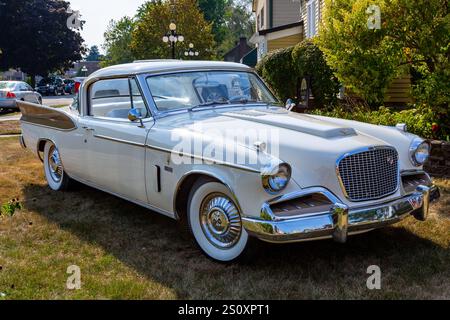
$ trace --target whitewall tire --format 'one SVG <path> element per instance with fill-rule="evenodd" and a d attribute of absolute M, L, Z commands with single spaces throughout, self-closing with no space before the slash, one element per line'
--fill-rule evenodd
<path fill-rule="evenodd" d="M 44 167 L 46 179 L 50 188 L 55 191 L 62 191 L 67 190 L 69 185 L 70 179 L 65 172 L 63 166 L 61 158 L 58 148 L 50 141 L 45 144 L 44 153 Z"/>
<path fill-rule="evenodd" d="M 226 186 L 218 182 L 198 181 L 194 186 L 191 192 L 188 207 L 187 219 L 190 230 L 194 237 L 198 245 L 207 256 L 217 261 L 224 262 L 230 262 L 240 257 L 246 249 L 249 239 L 248 234 L 242 225 L 241 214 L 238 206 L 233 199 L 234 197 Z"/>

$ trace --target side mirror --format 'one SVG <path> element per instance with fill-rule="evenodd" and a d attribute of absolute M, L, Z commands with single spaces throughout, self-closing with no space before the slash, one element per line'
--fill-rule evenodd
<path fill-rule="evenodd" d="M 143 117 L 141 113 L 138 109 L 133 108 L 133 109 L 130 110 L 128 114 L 128 118 L 131 122 L 135 122 L 139 120 L 142 128 L 143 127 L 144 127 L 143 121 Z"/>
<path fill-rule="evenodd" d="M 292 99 L 288 99 L 286 103 L 285 107 L 288 111 L 292 111 L 292 108 L 293 110 L 296 106 L 296 104 Z"/>

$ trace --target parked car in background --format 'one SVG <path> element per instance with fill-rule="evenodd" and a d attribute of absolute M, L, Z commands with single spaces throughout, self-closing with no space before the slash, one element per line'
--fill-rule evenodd
<path fill-rule="evenodd" d="M 71 79 L 65 79 L 64 82 L 64 89 L 65 93 L 70 94 L 74 94 L 75 92 L 75 81 Z"/>
<path fill-rule="evenodd" d="M 408 132 L 404 126 L 387 127 L 333 118 L 294 113 L 283 107 L 253 70 L 241 64 L 203 61 L 152 61 L 109 67 L 93 73 L 84 83 L 69 112 L 20 102 L 22 114 L 22 146 L 26 146 L 43 161 L 46 178 L 51 190 L 64 190 L 75 180 L 123 198 L 184 223 L 205 255 L 222 262 L 229 262 L 243 254 L 251 236 L 274 244 L 329 239 L 342 243 L 347 241 L 347 237 L 390 225 L 412 216 L 421 221 L 427 220 L 431 201 L 439 199 L 439 191 L 423 168 L 431 150 L 428 142 Z"/>
<path fill-rule="evenodd" d="M 42 96 L 37 92 L 35 92 L 31 86 L 24 82 L 18 81 L 0 81 L 0 110 L 18 109 L 16 102 L 16 100 L 19 100 L 33 103 L 42 104 Z"/>
<path fill-rule="evenodd" d="M 37 91 L 42 95 L 47 96 L 51 96 L 64 95 L 65 93 L 65 85 L 63 79 L 58 77 L 47 77 L 49 78 L 44 78 L 37 83 L 36 91 Z"/>
<path fill-rule="evenodd" d="M 75 78 L 74 79 L 75 82 L 74 87 L 74 93 L 78 93 L 79 90 L 81 86 L 84 82 L 86 78 L 87 77 L 77 77 Z"/>

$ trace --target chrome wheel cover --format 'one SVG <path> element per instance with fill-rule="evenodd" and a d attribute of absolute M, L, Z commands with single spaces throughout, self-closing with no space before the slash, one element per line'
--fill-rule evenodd
<path fill-rule="evenodd" d="M 206 197 L 203 201 L 200 208 L 200 221 L 203 232 L 207 239 L 215 246 L 220 249 L 228 249 L 233 247 L 239 240 L 242 233 L 242 223 L 238 208 L 230 198 L 223 194 L 219 193 L 215 193 Z"/>
<path fill-rule="evenodd" d="M 48 162 L 49 172 L 51 177 L 54 182 L 58 183 L 61 181 L 63 174 L 63 169 L 61 159 L 58 151 L 56 147 L 52 146 L 49 151 L 48 158 Z"/>

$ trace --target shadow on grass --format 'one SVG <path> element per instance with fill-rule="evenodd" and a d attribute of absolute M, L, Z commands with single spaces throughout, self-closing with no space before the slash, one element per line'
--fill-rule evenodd
<path fill-rule="evenodd" d="M 380 298 L 417 298 L 437 273 L 444 273 L 447 277 L 450 260 L 449 250 L 414 234 L 403 227 L 391 227 L 363 235 L 352 237 L 345 246 L 329 241 L 310 242 L 284 245 L 275 245 L 258 242 L 252 247 L 249 259 L 230 265 L 222 265 L 209 260 L 189 241 L 183 236 L 176 222 L 123 200 L 85 186 L 77 186 L 75 190 L 67 193 L 54 193 L 46 187 L 29 185 L 23 190 L 26 197 L 27 209 L 34 211 L 85 241 L 100 246 L 106 251 L 147 278 L 152 279 L 173 289 L 179 298 L 194 299 L 253 299 Z M 379 265 L 383 273 L 383 291 L 370 291 L 366 289 L 367 269 L 370 265 Z M 407 292 L 405 286 L 419 286 L 418 292 Z"/>

